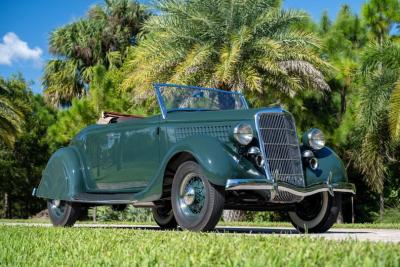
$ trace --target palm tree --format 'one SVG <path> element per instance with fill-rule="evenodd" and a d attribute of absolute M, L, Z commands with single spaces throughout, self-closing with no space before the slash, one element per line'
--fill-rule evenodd
<path fill-rule="evenodd" d="M 347 107 L 347 96 L 353 92 L 351 92 L 354 86 L 356 78 L 356 74 L 359 67 L 358 65 L 360 49 L 366 42 L 366 32 L 365 27 L 362 26 L 360 20 L 357 15 L 353 14 L 351 8 L 347 5 L 343 5 L 340 10 L 335 21 L 323 35 L 324 39 L 324 45 L 322 51 L 323 57 L 328 59 L 335 68 L 334 75 L 335 84 L 332 88 L 332 90 L 338 89 L 341 101 L 339 117 L 340 120 L 345 114 Z M 327 18 L 323 18 L 321 25 L 322 29 L 319 31 L 324 32 L 323 27 L 327 28 Z"/>
<path fill-rule="evenodd" d="M 382 44 L 387 37 L 388 37 L 393 25 L 400 21 L 400 2 L 397 0 L 371 0 L 364 4 L 362 8 L 362 14 L 367 25 L 370 29 L 374 37 L 378 43 Z"/>
<path fill-rule="evenodd" d="M 322 73 L 330 67 L 317 55 L 316 50 L 319 46 L 319 40 L 311 33 L 297 30 L 296 25 L 308 18 L 304 12 L 290 10 L 286 12 L 280 8 L 280 0 L 223 0 L 219 1 L 209 0 L 166 0 L 156 3 L 161 15 L 150 18 L 145 24 L 144 29 L 148 33 L 134 50 L 127 63 L 127 77 L 123 85 L 126 90 L 134 89 L 136 99 L 145 98 L 152 82 L 165 82 L 211 86 L 226 90 L 253 92 L 259 95 L 271 90 L 285 96 L 294 96 L 300 89 L 311 88 L 324 91 L 330 90 Z"/>
<path fill-rule="evenodd" d="M 136 2 L 125 0 L 105 0 L 105 6 L 96 5 L 89 10 L 87 17 L 57 29 L 51 33 L 49 42 L 50 52 L 56 57 L 47 63 L 43 79 L 44 92 L 47 102 L 51 103 L 55 105 L 71 103 L 73 98 L 79 98 L 86 94 L 88 86 L 93 76 L 94 66 L 100 64 L 108 68 L 121 64 L 126 48 L 135 43 L 135 37 L 139 33 L 142 24 L 148 16 L 148 12 L 140 5 Z"/>
<path fill-rule="evenodd" d="M 363 75 L 364 88 L 361 95 L 361 103 L 358 115 L 357 130 L 353 157 L 356 164 L 365 176 L 366 181 L 375 192 L 379 193 L 380 197 L 380 212 L 382 216 L 384 209 L 384 204 L 383 191 L 389 163 L 397 161 L 393 155 L 393 149 L 400 139 L 400 45 L 390 42 L 384 42 L 381 44 L 374 44 L 367 47 L 363 55 L 361 68 Z"/>
<path fill-rule="evenodd" d="M 23 113 L 19 109 L 18 105 L 12 99 L 12 91 L 9 87 L 9 83 L 0 77 L 0 139 L 5 145 L 12 146 L 14 142 L 16 137 L 21 131 L 21 127 L 23 123 Z"/>
<path fill-rule="evenodd" d="M 392 42 L 385 42 L 382 46 L 377 44 L 369 46 L 364 53 L 363 60 L 362 70 L 365 75 L 373 74 L 381 79 L 386 78 L 383 85 L 387 84 L 389 89 L 388 96 L 388 103 L 386 103 L 388 108 L 388 113 L 390 133 L 391 139 L 396 141 L 400 139 L 400 44 Z"/>

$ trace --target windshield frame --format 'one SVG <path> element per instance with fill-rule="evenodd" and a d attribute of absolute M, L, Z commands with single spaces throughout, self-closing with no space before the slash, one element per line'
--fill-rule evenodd
<path fill-rule="evenodd" d="M 171 87 L 187 89 L 198 90 L 202 90 L 213 91 L 223 93 L 238 95 L 241 101 L 244 108 L 245 109 L 249 109 L 249 107 L 245 98 L 243 94 L 239 92 L 221 90 L 219 89 L 203 87 L 187 85 L 167 84 L 154 83 L 153 85 L 160 108 L 163 119 L 167 118 L 168 111 L 166 108 L 164 100 L 160 90 L 160 87 Z M 169 111 L 173 111 L 172 112 L 181 110 L 182 111 L 207 111 L 204 109 L 200 109 L 202 108 L 196 109 L 192 108 L 188 109 L 182 109 L 174 109 Z"/>

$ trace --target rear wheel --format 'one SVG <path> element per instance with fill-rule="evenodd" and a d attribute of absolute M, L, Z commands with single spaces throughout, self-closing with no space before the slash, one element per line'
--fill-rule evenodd
<path fill-rule="evenodd" d="M 177 228 L 177 222 L 175 219 L 174 214 L 172 210 L 172 208 L 162 207 L 157 207 L 152 209 L 153 217 L 157 224 L 163 229 L 173 229 Z"/>
<path fill-rule="evenodd" d="M 339 209 L 337 203 L 338 203 L 337 199 L 341 196 L 337 194 L 333 197 L 327 192 L 323 192 L 318 194 L 312 195 L 305 198 L 300 202 L 296 206 L 296 211 L 288 213 L 293 225 L 301 232 L 316 233 L 322 233 L 328 231 L 333 225 L 336 221 L 338 216 Z"/>
<path fill-rule="evenodd" d="M 199 166 L 196 162 L 188 161 L 181 164 L 175 174 L 172 186 L 171 199 L 172 206 L 175 217 L 179 225 L 185 229 L 195 231 L 208 231 L 214 229 L 222 215 L 224 204 L 224 193 L 223 189 L 211 184 L 206 177 L 203 176 Z"/>
<path fill-rule="evenodd" d="M 73 226 L 77 220 L 81 217 L 83 208 L 77 203 L 59 200 L 48 200 L 47 204 L 49 215 L 51 221 L 54 226 L 69 227 Z"/>

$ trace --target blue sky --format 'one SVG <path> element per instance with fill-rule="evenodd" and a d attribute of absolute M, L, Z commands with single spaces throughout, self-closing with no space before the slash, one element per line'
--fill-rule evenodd
<path fill-rule="evenodd" d="M 97 3 L 104 2 L 100 0 L 30 0 L 20 0 L 16 1 L 8 0 L 2 0 L 0 3 L 0 76 L 7 77 L 14 73 L 21 72 L 27 80 L 32 82 L 31 86 L 36 94 L 42 91 L 40 79 L 45 61 L 51 58 L 48 52 L 48 48 L 47 44 L 49 33 L 54 29 L 84 16 L 89 7 Z M 327 10 L 332 18 L 334 18 L 342 5 L 346 3 L 349 4 L 354 12 L 359 12 L 364 0 L 329 0 L 325 1 L 317 0 L 284 0 L 284 8 L 293 8 L 305 10 L 312 16 L 314 20 L 318 20 L 324 10 Z"/>

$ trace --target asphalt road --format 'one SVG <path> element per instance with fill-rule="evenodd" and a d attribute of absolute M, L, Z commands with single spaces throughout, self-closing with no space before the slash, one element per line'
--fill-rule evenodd
<path fill-rule="evenodd" d="M 273 235 L 279 235 L 287 237 L 291 237 L 308 236 L 316 238 L 323 238 L 331 240 L 349 240 L 368 241 L 377 242 L 381 241 L 385 242 L 400 243 L 400 230 L 388 229 L 345 229 L 333 228 L 325 234 L 301 234 L 293 228 L 273 227 L 246 227 L 222 226 L 218 226 L 214 232 L 222 234 L 227 234 L 231 233 L 262 236 L 267 237 Z M 156 226 L 138 225 L 112 224 L 77 224 L 73 227 L 98 228 L 120 228 L 125 229 L 148 230 L 160 231 L 161 229 Z M 7 222 L 0 222 L 0 225 L 36 227 L 52 227 L 52 224 L 40 223 L 29 223 Z"/>

